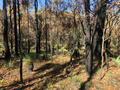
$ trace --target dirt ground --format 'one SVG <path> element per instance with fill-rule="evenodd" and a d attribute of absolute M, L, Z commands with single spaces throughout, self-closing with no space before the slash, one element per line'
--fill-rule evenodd
<path fill-rule="evenodd" d="M 23 64 L 23 76 L 24 84 L 20 84 L 19 64 L 19 59 L 16 58 L 16 61 L 10 66 L 12 67 L 6 67 L 6 64 L 3 63 L 5 63 L 2 59 L 0 62 L 0 90 L 120 90 L 120 67 L 116 65 L 113 61 L 109 60 L 110 69 L 109 67 L 108 71 L 105 65 L 103 69 L 102 70 L 102 76 L 100 66 L 97 65 L 97 61 L 94 61 L 94 73 L 92 77 L 90 79 L 89 77 L 85 71 L 85 57 L 83 56 L 80 57 L 80 60 L 76 59 L 77 60 L 73 60 L 72 73 L 72 78 L 71 80 L 70 65 L 70 57 L 68 56 L 59 56 L 54 58 L 53 62 L 52 62 L 49 60 L 40 60 L 38 59 L 34 61 L 34 71 L 32 72 L 28 72 L 26 67 L 27 67 L 26 63 L 24 61 Z M 102 79 L 99 78 L 103 77 L 102 78 Z"/>

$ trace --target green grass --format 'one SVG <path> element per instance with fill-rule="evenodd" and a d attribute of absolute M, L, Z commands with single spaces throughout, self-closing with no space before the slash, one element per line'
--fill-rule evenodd
<path fill-rule="evenodd" d="M 11 68 L 14 62 L 10 59 L 10 61 L 9 62 L 5 62 L 6 66 L 10 68 L 10 66 Z"/>
<path fill-rule="evenodd" d="M 111 77 L 112 75 L 108 73 L 106 73 L 106 76 Z"/>
<path fill-rule="evenodd" d="M 120 66 L 120 55 L 116 58 L 110 57 L 116 64 L 116 65 Z"/>
<path fill-rule="evenodd" d="M 52 90 L 53 89 L 52 84 L 49 79 L 48 81 L 47 79 L 46 84 L 47 82 L 47 88 L 50 90 Z"/>
<path fill-rule="evenodd" d="M 0 79 L 0 83 L 3 84 L 4 80 L 3 78 L 1 81 Z"/>
<path fill-rule="evenodd" d="M 76 82 L 80 82 L 80 80 L 77 76 L 76 74 L 72 79 Z"/>
<path fill-rule="evenodd" d="M 48 83 L 47 86 L 48 89 L 51 90 L 53 89 L 51 88 L 53 88 L 51 83 Z"/>
<path fill-rule="evenodd" d="M 43 52 L 39 55 L 42 57 L 46 55 L 46 52 Z"/>
<path fill-rule="evenodd" d="M 35 60 L 36 55 L 33 53 L 29 54 L 27 54 L 23 60 L 25 61 L 32 62 L 34 60 Z"/>
<path fill-rule="evenodd" d="M 11 60 L 11 58 L 8 64 L 8 67 L 11 67 L 13 63 Z"/>

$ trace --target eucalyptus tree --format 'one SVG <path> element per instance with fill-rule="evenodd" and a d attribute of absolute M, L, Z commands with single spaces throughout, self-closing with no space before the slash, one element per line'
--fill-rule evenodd
<path fill-rule="evenodd" d="M 28 47 L 27 51 L 29 55 L 30 52 L 30 45 L 29 32 L 29 2 L 31 1 L 27 0 L 22 0 L 23 7 L 24 6 L 27 10 L 27 49 Z"/>
<path fill-rule="evenodd" d="M 101 53 L 102 43 L 102 39 L 104 26 L 106 17 L 106 13 L 108 0 L 97 0 L 96 10 L 94 16 L 95 16 L 94 19 L 93 36 L 92 35 L 93 47 L 93 53 L 97 56 L 101 57 Z"/>
<path fill-rule="evenodd" d="M 16 18 L 17 20 L 16 13 L 16 0 L 13 0 L 13 6 L 14 18 L 14 28 L 15 40 L 15 53 L 18 57 L 18 47 L 17 34 L 17 25 Z"/>
<path fill-rule="evenodd" d="M 18 18 L 19 28 L 19 45 L 20 57 L 20 79 L 21 83 L 23 83 L 23 79 L 22 70 L 22 65 L 23 63 L 22 56 L 21 43 L 21 29 L 20 24 L 21 26 L 20 21 L 20 4 L 19 0 L 17 0 L 18 10 L 18 16 L 19 20 Z"/>
<path fill-rule="evenodd" d="M 36 0 L 34 0 L 35 12 L 35 20 L 36 28 L 35 26 L 36 30 L 36 53 L 37 55 L 40 51 L 39 48 L 40 50 L 39 45 L 40 47 L 39 37 L 38 24 L 38 17 L 37 13 L 38 7 L 38 1 Z"/>
<path fill-rule="evenodd" d="M 96 6 L 93 8 L 96 9 L 92 12 L 94 12 L 93 19 L 94 17 L 94 22 L 93 29 L 91 32 L 90 19 L 90 11 L 91 13 L 90 6 L 90 0 L 86 0 L 84 1 L 85 15 L 85 23 L 84 27 L 86 35 L 85 37 L 86 51 L 86 70 L 89 74 L 91 77 L 92 73 L 92 67 L 93 55 L 95 54 L 97 56 L 101 57 L 102 42 L 103 30 L 105 25 L 106 13 L 107 8 L 108 0 L 97 0 Z"/>
<path fill-rule="evenodd" d="M 12 15 L 11 10 L 12 12 L 11 3 L 12 5 L 12 0 L 8 0 L 7 2 L 9 6 L 9 11 L 10 15 L 9 19 L 10 17 L 10 26 L 11 38 L 10 42 L 11 44 L 11 52 L 13 52 L 13 32 L 12 19 Z"/>
<path fill-rule="evenodd" d="M 85 42 L 86 46 L 85 44 L 86 48 L 86 61 L 85 62 L 86 66 L 86 70 L 91 77 L 92 73 L 92 68 L 93 54 L 92 46 L 91 37 L 91 33 L 90 20 L 90 0 L 84 0 L 84 4 L 85 14 L 85 20 L 84 29 L 86 34 L 85 38 Z"/>
<path fill-rule="evenodd" d="M 59 27 L 62 22 L 62 17 L 61 19 L 62 11 L 63 13 L 66 9 L 67 7 L 67 3 L 66 5 L 65 1 L 61 0 L 54 0 L 50 2 L 54 3 L 52 4 L 55 17 L 54 25 L 55 27 L 54 26 L 55 30 L 54 32 L 55 34 L 56 48 L 56 55 L 60 54 L 59 53 L 58 50 L 59 52 L 59 46 L 58 48 L 60 34 L 60 28 L 59 30 L 58 25 Z M 58 21 L 58 19 L 59 19 L 59 20 Z M 59 24 L 59 22 L 60 22 L 60 23 Z"/>
<path fill-rule="evenodd" d="M 7 6 L 7 1 L 5 0 L 3 0 L 3 8 L 4 22 L 4 29 L 3 36 L 4 40 L 5 54 L 5 59 L 8 61 L 9 60 L 11 56 L 9 48 L 8 39 L 8 23 L 7 12 L 7 8 L 6 10 Z"/>
<path fill-rule="evenodd" d="M 53 47 L 52 40 L 53 42 L 52 37 L 52 29 L 51 25 L 52 27 L 51 23 L 52 13 L 52 4 L 53 4 L 51 0 L 49 0 L 49 5 L 50 9 L 49 7 L 50 19 L 50 29 L 49 27 L 50 31 L 49 29 L 50 33 L 50 43 L 51 55 L 51 61 L 53 61 L 53 48 L 52 50 Z"/>
<path fill-rule="evenodd" d="M 18 10 L 18 22 L 19 26 L 18 24 L 19 28 L 19 50 L 22 51 L 20 50 L 21 44 L 21 35 L 20 22 L 20 4 L 19 0 L 17 0 Z"/>
<path fill-rule="evenodd" d="M 47 22 L 46 24 L 47 20 L 47 0 L 45 0 L 45 26 L 46 38 L 46 59 L 47 57 L 47 37 L 48 39 L 47 31 L 48 33 L 47 26 Z"/>
<path fill-rule="evenodd" d="M 72 0 L 70 0 L 69 4 L 72 12 L 73 12 L 73 26 L 74 24 L 73 31 L 73 35 L 74 33 L 73 37 L 74 39 L 73 46 L 73 50 L 70 58 L 70 62 L 71 68 L 70 66 L 71 72 L 71 80 L 72 78 L 72 59 L 76 51 L 75 46 L 76 48 L 76 31 L 77 27 L 76 22 L 76 18 L 74 17 L 76 17 L 75 13 L 77 8 L 77 0 L 76 1 Z"/>

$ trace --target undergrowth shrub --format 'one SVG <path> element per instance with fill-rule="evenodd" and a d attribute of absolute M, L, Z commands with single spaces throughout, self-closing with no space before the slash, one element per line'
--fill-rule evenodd
<path fill-rule="evenodd" d="M 111 58 L 116 64 L 116 65 L 120 66 L 120 55 L 116 58 L 111 57 Z"/>

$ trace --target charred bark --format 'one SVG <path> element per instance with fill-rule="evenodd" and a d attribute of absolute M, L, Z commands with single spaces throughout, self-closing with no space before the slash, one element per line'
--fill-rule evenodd
<path fill-rule="evenodd" d="M 5 53 L 5 58 L 7 62 L 9 60 L 11 56 L 8 43 L 8 24 L 7 11 L 6 6 L 7 8 L 6 0 L 3 0 L 3 8 L 4 22 L 4 28 L 3 37 L 4 41 Z"/>
<path fill-rule="evenodd" d="M 93 54 L 92 48 L 91 37 L 91 33 L 90 20 L 90 0 L 86 0 L 84 1 L 85 15 L 85 23 L 84 28 L 86 35 L 85 39 L 86 53 L 86 63 L 85 61 L 86 66 L 86 70 L 91 77 L 92 73 L 92 68 Z"/>
<path fill-rule="evenodd" d="M 17 26 L 16 17 L 17 19 L 16 14 L 16 0 L 13 0 L 13 6 L 14 18 L 14 28 L 15 40 L 15 53 L 17 57 L 18 55 L 18 47 L 17 34 Z"/>

